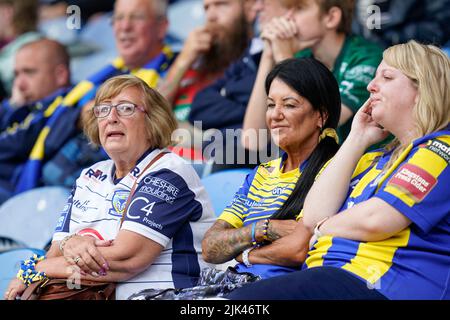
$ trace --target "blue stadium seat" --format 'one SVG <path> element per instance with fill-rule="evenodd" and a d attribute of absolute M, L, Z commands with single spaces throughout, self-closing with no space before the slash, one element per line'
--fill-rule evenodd
<path fill-rule="evenodd" d="M 38 27 L 39 31 L 44 35 L 49 38 L 57 41 L 67 46 L 71 45 L 77 41 L 78 33 L 79 30 L 75 29 L 69 29 L 67 26 L 67 16 L 62 16 L 64 17 L 59 17 L 51 19 L 41 21 Z"/>
<path fill-rule="evenodd" d="M 197 173 L 200 178 L 202 179 L 211 174 L 212 169 L 213 165 L 214 162 L 208 161 L 198 162 L 200 161 L 192 161 L 190 163 L 194 169 Z"/>
<path fill-rule="evenodd" d="M 209 175 L 202 179 L 202 181 L 208 193 L 213 204 L 214 209 L 217 216 L 221 214 L 223 210 L 232 200 L 234 195 L 242 185 L 247 174 L 253 171 L 250 169 L 230 169 L 213 173 Z"/>
<path fill-rule="evenodd" d="M 443 50 L 450 58 L 450 45 L 448 45 L 448 46 L 443 48 Z"/>
<path fill-rule="evenodd" d="M 11 239 L 25 247 L 44 249 L 51 239 L 60 214 L 64 207 L 70 193 L 69 189 L 61 187 L 53 187 L 47 187 L 37 188 L 17 195 L 5 202 L 0 208 L 0 237 Z"/>
<path fill-rule="evenodd" d="M 4 300 L 4 294 L 7 288 L 10 281 L 15 277 L 20 266 L 21 261 L 26 259 L 30 257 L 35 253 L 41 255 L 45 254 L 45 251 L 37 249 L 25 248 L 8 251 L 0 254 L 0 300 Z"/>

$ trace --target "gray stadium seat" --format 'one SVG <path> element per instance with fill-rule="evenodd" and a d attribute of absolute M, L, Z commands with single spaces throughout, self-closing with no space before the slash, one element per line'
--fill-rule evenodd
<path fill-rule="evenodd" d="M 0 208 L 0 237 L 8 238 L 25 247 L 44 249 L 51 239 L 59 217 L 66 203 L 71 190 L 61 187 L 41 187 L 17 195 L 5 202 Z"/>

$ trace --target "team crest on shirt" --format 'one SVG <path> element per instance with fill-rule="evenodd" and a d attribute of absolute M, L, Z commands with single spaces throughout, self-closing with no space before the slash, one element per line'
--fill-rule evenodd
<path fill-rule="evenodd" d="M 130 192 L 129 190 L 116 190 L 113 195 L 111 200 L 112 204 L 112 208 L 109 210 L 109 214 L 115 216 L 121 217 L 123 215 L 126 203 L 127 200 Z"/>

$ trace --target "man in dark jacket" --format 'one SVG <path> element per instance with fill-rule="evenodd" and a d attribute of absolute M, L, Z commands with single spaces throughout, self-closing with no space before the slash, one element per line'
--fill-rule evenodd
<path fill-rule="evenodd" d="M 197 94 L 194 99 L 189 117 L 189 121 L 196 127 L 196 122 L 201 124 L 202 131 L 205 132 L 203 140 L 203 153 L 206 158 L 214 158 L 215 164 L 213 171 L 215 171 L 226 168 L 245 167 L 254 167 L 258 162 L 254 157 L 250 157 L 244 149 L 240 147 L 240 137 L 239 133 L 241 128 L 246 109 L 255 80 L 259 63 L 261 52 L 252 55 L 248 52 L 238 61 L 232 64 L 226 71 L 223 77 L 219 79 L 214 83 Z"/>
<path fill-rule="evenodd" d="M 201 124 L 201 130 L 205 133 L 203 137 L 203 154 L 205 158 L 214 158 L 214 163 L 213 171 L 227 168 L 246 167 L 254 168 L 261 160 L 257 153 L 250 152 L 242 147 L 240 141 L 241 130 L 246 110 L 256 77 L 261 56 L 262 44 L 260 37 L 254 37 L 241 58 L 236 61 L 227 68 L 224 75 L 211 85 L 198 92 L 194 98 L 188 120 L 196 127 Z M 278 0 L 256 0 L 253 9 L 258 16 L 258 22 L 260 26 L 266 23 L 276 16 L 280 16 L 288 11 Z"/>
<path fill-rule="evenodd" d="M 59 90 L 63 88 L 67 91 L 70 84 L 69 56 L 65 47 L 56 41 L 44 38 L 27 43 L 19 48 L 15 56 L 14 72 L 15 76 L 13 82 L 12 95 L 9 99 L 5 99 L 1 102 L 0 109 L 0 132 L 17 123 L 22 122 L 29 114 L 42 109 L 43 105 L 47 105 Z"/>
<path fill-rule="evenodd" d="M 47 39 L 40 39 L 26 44 L 19 49 L 16 55 L 14 70 L 15 76 L 13 87 L 13 95 L 9 100 L 5 99 L 0 106 L 2 113 L 0 124 L 0 203 L 10 196 L 14 188 L 14 183 L 22 168 L 19 164 L 24 163 L 28 157 L 31 149 L 35 143 L 36 137 L 45 125 L 52 112 L 52 102 L 56 99 L 65 95 L 70 88 L 70 79 L 69 56 L 64 46 L 55 41 Z M 71 129 L 65 124 L 59 128 L 60 132 L 59 136 L 63 135 Z M 78 117 L 76 113 L 71 121 L 75 124 Z"/>

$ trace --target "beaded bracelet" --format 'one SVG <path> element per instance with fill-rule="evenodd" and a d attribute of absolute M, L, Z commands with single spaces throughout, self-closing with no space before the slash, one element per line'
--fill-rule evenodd
<path fill-rule="evenodd" d="M 40 256 L 36 254 L 32 254 L 34 255 L 28 259 L 21 262 L 20 268 L 17 274 L 17 278 L 21 280 L 27 287 L 31 283 L 46 279 L 48 278 L 44 272 L 37 272 L 35 268 L 37 262 L 44 260 L 46 256 Z"/>
<path fill-rule="evenodd" d="M 268 230 L 270 219 L 265 219 L 263 223 L 263 227 L 262 231 L 263 235 L 263 241 L 269 241 L 268 234 L 267 236 Z"/>
<path fill-rule="evenodd" d="M 268 231 L 268 227 L 269 225 L 270 219 L 266 219 L 263 221 L 262 230 L 262 235 L 263 233 L 262 241 L 258 242 L 256 239 L 256 226 L 257 222 L 255 222 L 252 224 L 251 235 L 251 243 L 253 247 L 255 247 L 259 246 L 262 242 L 267 241 L 269 241 L 268 234 L 267 236 Z"/>

